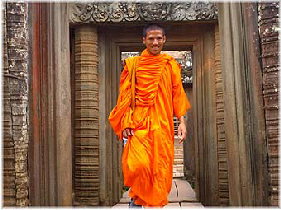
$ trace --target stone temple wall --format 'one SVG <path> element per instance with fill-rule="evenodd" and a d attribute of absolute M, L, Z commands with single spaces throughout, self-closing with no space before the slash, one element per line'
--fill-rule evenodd
<path fill-rule="evenodd" d="M 28 118 L 29 114 L 28 109 L 28 31 L 27 27 L 28 9 L 28 3 L 5 3 L 3 12 L 4 16 L 3 32 L 4 44 L 3 95 L 3 116 L 2 120 L 3 124 L 3 151 L 4 155 L 3 174 L 3 184 L 4 206 L 29 206 L 28 190 L 29 186 L 28 173 L 28 161 L 27 161 L 29 137 L 28 133 L 29 129 Z"/>
<path fill-rule="evenodd" d="M 29 72 L 29 57 L 32 53 L 29 48 L 28 13 L 29 3 L 3 3 L 3 36 L 4 42 L 3 57 L 4 59 L 2 72 L 3 76 L 3 154 L 3 196 L 4 206 L 26 206 L 30 205 L 29 198 L 28 146 L 30 141 L 29 136 L 31 129 L 29 123 L 29 85 L 30 81 Z M 265 3 L 259 3 L 259 20 L 260 40 L 262 51 L 261 60 L 263 72 L 263 91 L 265 115 L 268 156 L 267 161 L 269 178 L 268 197 L 269 205 L 278 205 L 279 178 L 278 173 L 279 159 L 278 150 L 279 146 L 278 137 L 278 92 L 279 86 L 278 82 L 279 70 L 279 42 L 278 38 L 280 29 L 278 25 L 279 19 L 279 3 L 275 2 L 269 2 Z M 111 6 L 109 12 L 105 13 L 103 12 L 104 5 L 86 4 L 77 8 L 76 15 L 69 20 L 75 23 L 99 23 L 131 22 L 138 22 L 155 20 L 160 21 L 168 17 L 178 21 L 202 20 L 207 19 L 213 20 L 217 18 L 207 13 L 212 10 L 207 6 L 206 12 L 199 16 L 195 13 L 190 16 L 183 16 L 180 14 L 188 14 L 189 9 L 196 8 L 201 5 L 193 6 L 188 4 L 185 8 L 180 5 L 171 6 L 167 5 L 162 5 L 166 13 L 157 19 L 160 9 L 154 8 L 152 13 L 139 13 L 148 15 L 144 16 L 139 16 L 137 11 L 150 11 L 145 6 L 134 4 L 130 6 L 121 4 Z M 176 10 L 185 12 L 179 14 L 172 12 Z M 217 11 L 210 14 L 217 15 Z"/>
<path fill-rule="evenodd" d="M 263 91 L 265 115 L 266 128 L 267 146 L 267 155 L 268 163 L 267 163 L 269 179 L 269 186 L 268 190 L 269 198 L 269 205 L 277 206 L 279 201 L 278 196 L 279 189 L 278 185 L 279 179 L 278 171 L 279 165 L 279 159 L 278 150 L 279 146 L 278 133 L 278 116 L 279 106 L 278 108 L 279 71 L 280 67 L 279 62 L 279 36 L 278 29 L 280 32 L 279 23 L 279 10 L 280 4 L 277 2 L 268 2 L 264 3 L 259 3 L 259 8 L 258 12 L 259 18 L 259 26 L 261 49 L 261 56 L 263 79 Z"/>

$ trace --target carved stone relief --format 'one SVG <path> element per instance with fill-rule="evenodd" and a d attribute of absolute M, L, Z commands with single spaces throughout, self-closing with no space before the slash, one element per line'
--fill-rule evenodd
<path fill-rule="evenodd" d="M 183 21 L 206 20 L 216 20 L 218 12 L 216 7 L 214 3 L 207 2 L 203 2 L 169 3 L 168 2 L 164 3 L 156 2 L 158 3 L 146 3 L 124 2 L 108 2 L 104 3 L 81 3 L 71 4 L 70 21 L 74 23 L 99 23 L 110 22 L 114 23 L 123 22 L 131 22 L 138 21 L 136 22 L 155 21 Z"/>
<path fill-rule="evenodd" d="M 278 115 L 279 111 L 279 88 L 280 62 L 278 62 L 280 55 L 279 53 L 280 45 L 278 46 L 280 34 L 280 25 L 278 26 L 280 19 L 278 13 L 280 3 L 276 2 L 260 2 L 258 5 L 258 13 L 259 23 L 258 23 L 261 48 L 261 60 L 263 68 L 263 88 L 264 106 L 266 126 L 268 155 L 268 163 L 267 163 L 269 179 L 268 193 L 269 195 L 268 199 L 269 205 L 275 206 L 279 206 L 279 195 L 280 191 L 279 184 L 280 180 L 279 173 L 279 166 L 278 162 L 280 157 L 278 152 L 280 147 L 279 134 L 279 119 Z"/>

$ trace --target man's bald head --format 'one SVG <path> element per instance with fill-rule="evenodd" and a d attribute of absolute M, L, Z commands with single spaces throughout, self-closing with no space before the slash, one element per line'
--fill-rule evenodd
<path fill-rule="evenodd" d="M 162 31 L 162 35 L 165 36 L 165 32 L 164 28 L 157 24 L 150 24 L 146 26 L 143 28 L 143 37 L 146 37 L 147 36 L 147 32 L 155 30 L 159 30 Z"/>

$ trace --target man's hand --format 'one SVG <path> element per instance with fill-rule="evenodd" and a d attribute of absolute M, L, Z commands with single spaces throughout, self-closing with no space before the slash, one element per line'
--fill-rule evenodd
<path fill-rule="evenodd" d="M 179 143 L 182 143 L 186 138 L 186 127 L 183 115 L 181 118 L 180 116 L 180 123 L 178 127 L 178 137 L 180 138 Z"/>
<path fill-rule="evenodd" d="M 125 128 L 127 129 L 124 129 L 122 133 L 124 139 L 125 137 L 127 140 L 129 135 L 134 135 L 133 129 L 129 128 Z"/>

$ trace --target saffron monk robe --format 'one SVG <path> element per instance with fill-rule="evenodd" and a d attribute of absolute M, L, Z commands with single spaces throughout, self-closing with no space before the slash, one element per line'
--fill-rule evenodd
<path fill-rule="evenodd" d="M 153 24 L 146 27 L 143 33 L 143 42 L 147 48 L 142 52 L 140 56 L 133 57 L 125 59 L 125 65 L 120 78 L 120 90 L 117 104 L 110 114 L 109 119 L 111 125 L 121 141 L 123 137 L 128 138 L 122 156 L 122 166 L 124 177 L 124 185 L 130 187 L 129 195 L 133 200 L 133 204 L 148 207 L 162 207 L 168 203 L 167 197 L 171 189 L 172 182 L 174 151 L 174 138 L 173 115 L 177 116 L 180 120 L 180 124 L 178 128 L 178 133 L 182 142 L 186 137 L 186 127 L 183 116 L 191 106 L 187 98 L 181 82 L 181 70 L 179 65 L 174 58 L 166 54 L 161 53 L 162 48 L 166 40 L 164 29 L 157 25 Z M 132 93 L 132 89 L 135 88 L 135 108 L 131 107 Z M 132 80 L 130 76 L 135 67 L 135 84 L 133 88 L 131 84 Z"/>

